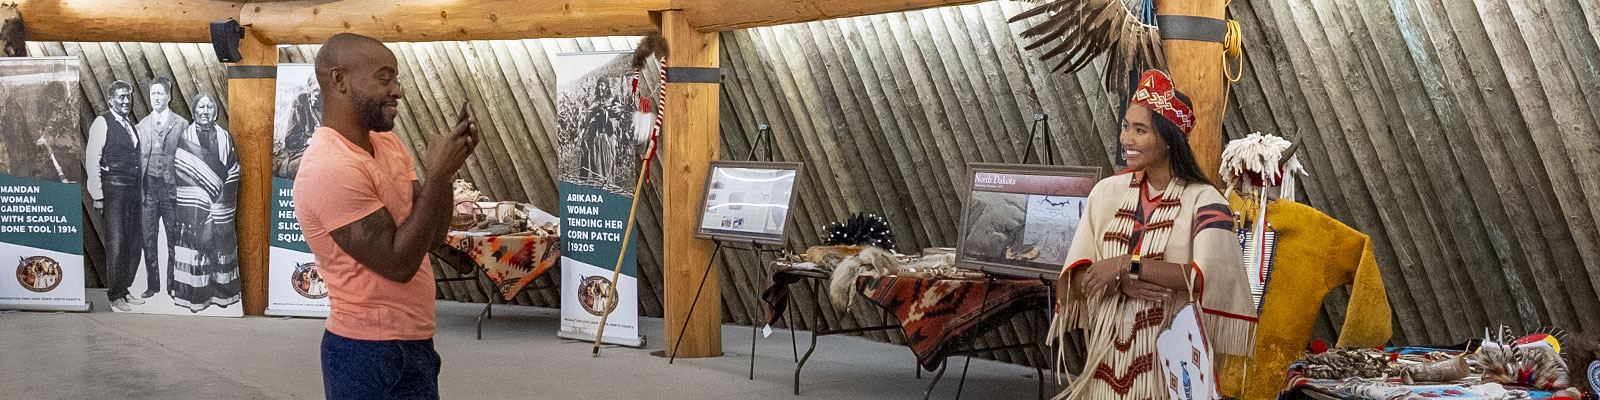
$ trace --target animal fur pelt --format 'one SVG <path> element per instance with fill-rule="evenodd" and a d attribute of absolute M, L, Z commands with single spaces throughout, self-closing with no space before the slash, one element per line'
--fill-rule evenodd
<path fill-rule="evenodd" d="M 658 32 L 652 32 L 641 39 L 636 48 L 633 54 L 632 67 L 636 69 L 643 68 L 647 60 L 652 57 L 658 58 L 666 58 L 669 52 L 668 43 L 666 39 Z"/>
<path fill-rule="evenodd" d="M 11 57 L 27 57 L 25 44 L 26 40 L 26 31 L 24 22 L 15 4 L 0 5 L 0 56 Z"/>
<path fill-rule="evenodd" d="M 1402 368 L 1398 363 L 1391 361 L 1380 352 L 1366 348 L 1335 348 L 1323 353 L 1306 355 L 1303 359 L 1306 363 L 1306 376 L 1315 379 L 1340 380 L 1350 378 L 1380 378 L 1392 376 L 1399 376 Z"/>
<path fill-rule="evenodd" d="M 832 272 L 828 290 L 831 301 L 837 308 L 844 309 L 853 304 L 855 279 L 862 276 L 882 277 L 889 275 L 915 276 L 925 278 L 949 277 L 954 275 L 955 254 L 951 253 L 932 255 L 919 258 L 908 258 L 874 246 L 816 246 L 807 250 L 802 259 Z"/>
<path fill-rule="evenodd" d="M 801 261 L 812 263 L 825 268 L 830 271 L 837 265 L 846 258 L 853 256 L 861 252 L 863 246 L 814 246 L 809 248 L 801 257 Z"/>
<path fill-rule="evenodd" d="M 858 254 L 846 259 L 840 263 L 831 276 L 829 291 L 830 298 L 837 309 L 846 309 L 852 305 L 856 296 L 852 296 L 857 278 L 861 276 L 882 277 L 890 275 L 920 276 L 926 278 L 938 277 L 936 271 L 951 268 L 955 262 L 955 254 L 946 254 L 934 255 L 905 262 L 890 252 L 877 247 L 868 246 Z"/>
<path fill-rule="evenodd" d="M 1104 78 L 1105 89 L 1114 93 L 1122 93 L 1128 89 L 1129 76 L 1127 71 L 1150 69 L 1167 70 L 1158 28 L 1140 21 L 1135 12 L 1146 11 L 1133 9 L 1123 0 L 1026 0 L 1042 4 L 1012 17 L 1009 22 L 1014 23 L 1043 15 L 1045 19 L 1022 33 L 1022 37 L 1035 39 L 1024 48 L 1031 51 L 1053 42 L 1060 42 L 1040 56 L 1047 61 L 1060 56 L 1061 60 L 1052 67 L 1052 71 L 1076 72 L 1090 65 L 1093 59 L 1103 54 L 1108 54 Z"/>

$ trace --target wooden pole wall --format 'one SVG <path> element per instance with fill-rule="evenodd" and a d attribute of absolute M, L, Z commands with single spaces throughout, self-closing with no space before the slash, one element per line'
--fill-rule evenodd
<path fill-rule="evenodd" d="M 665 317 L 668 351 L 685 358 L 722 356 L 721 328 L 722 316 L 720 268 L 707 269 L 713 249 L 712 241 L 693 238 L 709 162 L 717 159 L 719 144 L 719 82 L 689 82 L 673 77 L 689 75 L 681 72 L 697 68 L 718 69 L 721 37 L 717 34 L 699 32 L 690 26 L 686 15 L 679 11 L 668 11 L 661 14 L 661 30 L 669 44 L 667 92 L 664 107 L 666 118 L 662 133 L 660 154 L 663 165 L 663 217 L 662 234 L 666 259 L 663 268 L 666 313 Z M 703 290 L 691 318 L 689 308 L 699 290 Z"/>
<path fill-rule="evenodd" d="M 228 80 L 228 103 L 229 127 L 240 157 L 241 179 L 238 209 L 239 260 L 244 306 L 247 315 L 263 315 L 268 302 L 268 246 L 270 230 L 269 205 L 272 175 L 271 176 L 276 78 L 230 78 Z M 275 67 L 279 59 L 279 53 L 275 43 L 265 40 L 248 28 L 240 44 L 241 61 L 231 66 L 256 66 Z"/>

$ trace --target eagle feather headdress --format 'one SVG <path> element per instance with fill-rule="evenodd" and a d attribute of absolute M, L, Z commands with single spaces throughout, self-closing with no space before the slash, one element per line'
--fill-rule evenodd
<path fill-rule="evenodd" d="M 1154 10 L 1146 2 L 1136 2 L 1142 5 L 1131 6 L 1124 0 L 1025 0 L 1041 4 L 1011 18 L 1009 22 L 1014 23 L 1045 15 L 1043 21 L 1022 32 L 1022 37 L 1035 40 L 1025 46 L 1025 50 L 1034 50 L 1051 43 L 1058 43 L 1040 56 L 1044 61 L 1061 58 L 1050 70 L 1073 73 L 1085 68 L 1099 55 L 1108 54 L 1104 83 L 1106 90 L 1117 93 L 1127 89 L 1129 77 L 1127 71 L 1151 69 L 1165 70 L 1166 66 L 1158 27 L 1141 20 L 1137 14 L 1152 15 Z"/>

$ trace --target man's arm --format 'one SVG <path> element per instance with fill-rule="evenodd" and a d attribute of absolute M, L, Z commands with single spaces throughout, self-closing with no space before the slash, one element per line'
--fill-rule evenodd
<path fill-rule="evenodd" d="M 104 197 L 101 185 L 101 173 L 100 175 L 102 152 L 106 141 L 107 121 L 102 117 L 95 119 L 90 128 L 88 134 L 85 156 L 86 187 L 92 199 L 97 203 L 102 201 Z"/>
<path fill-rule="evenodd" d="M 330 234 L 337 245 L 357 261 L 390 280 L 401 283 L 408 282 L 415 274 L 426 252 L 442 242 L 449 225 L 453 183 L 451 178 L 462 166 L 477 144 L 477 134 L 466 111 L 459 115 L 452 132 L 434 139 L 429 145 L 425 181 L 419 184 L 413 180 L 414 200 L 410 215 L 397 225 L 387 208 L 380 208 L 357 221 L 335 229 Z"/>
<path fill-rule="evenodd" d="M 357 261 L 389 280 L 405 284 L 415 276 L 418 267 L 428 251 L 442 241 L 448 227 L 450 194 L 448 180 L 430 176 L 425 185 L 413 181 L 413 186 L 417 193 L 411 214 L 397 226 L 388 208 L 380 208 L 361 219 L 332 231 L 331 235 L 337 245 Z"/>

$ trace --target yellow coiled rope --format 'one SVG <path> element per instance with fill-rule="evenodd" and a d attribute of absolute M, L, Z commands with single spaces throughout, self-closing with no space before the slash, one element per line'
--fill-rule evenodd
<path fill-rule="evenodd" d="M 1231 92 L 1231 86 L 1242 78 L 1243 67 L 1244 63 L 1242 57 L 1243 50 L 1242 43 L 1242 32 L 1238 20 L 1228 19 L 1227 24 L 1227 32 L 1224 39 L 1224 49 L 1221 60 L 1228 83 L 1225 88 L 1224 101 L 1221 108 L 1224 116 L 1226 111 Z M 1237 61 L 1237 68 L 1230 65 Z"/>

